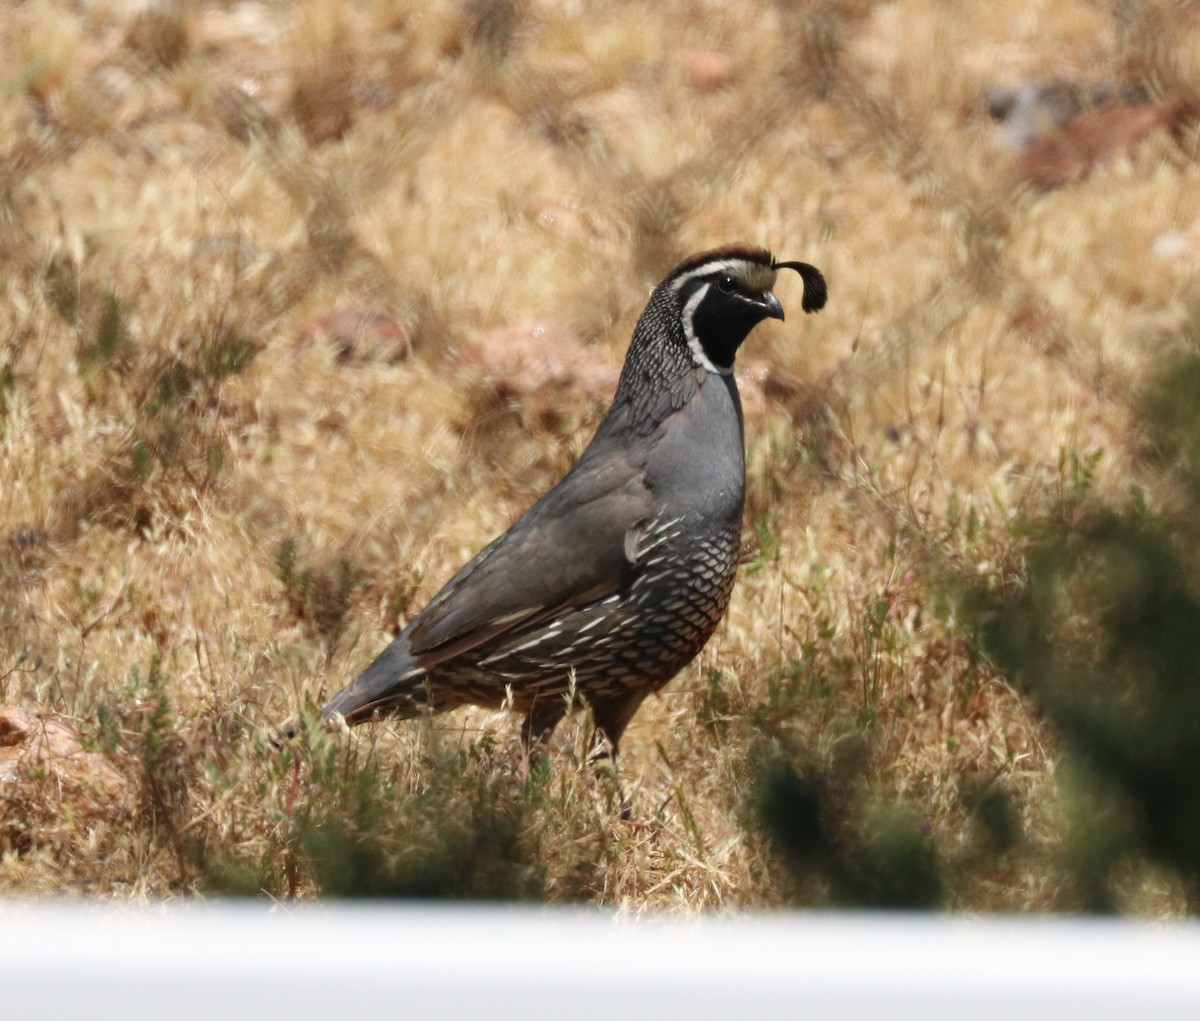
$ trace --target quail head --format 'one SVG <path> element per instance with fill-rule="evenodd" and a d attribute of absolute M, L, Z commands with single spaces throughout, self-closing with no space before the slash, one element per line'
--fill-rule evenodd
<path fill-rule="evenodd" d="M 821 272 L 804 262 L 778 262 L 762 248 L 736 244 L 694 256 L 677 266 L 653 291 L 636 325 L 611 408 L 573 469 L 509 528 L 460 569 L 362 673 L 322 707 L 325 722 L 354 725 L 387 715 L 409 717 L 468 704 L 512 708 L 524 714 L 523 739 L 531 743 L 547 736 L 577 700 L 591 707 L 598 736 L 614 757 L 623 732 L 645 697 L 663 686 L 699 653 L 725 613 L 736 571 L 744 500 L 743 417 L 732 365 L 739 347 L 758 322 L 785 314 L 772 290 L 778 269 L 796 269 L 804 283 L 803 310 L 814 313 L 825 305 L 828 290 Z"/>

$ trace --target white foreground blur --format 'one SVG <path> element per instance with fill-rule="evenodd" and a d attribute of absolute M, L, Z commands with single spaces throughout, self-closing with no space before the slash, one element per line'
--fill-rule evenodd
<path fill-rule="evenodd" d="M 4 1017 L 15 1019 L 189 1019 L 397 1017 L 501 1021 L 552 1016 L 610 1021 L 790 1018 L 1007 1019 L 1200 1018 L 1200 926 L 1190 923 L 1151 924 L 1092 919 L 969 919 L 935 915 L 797 914 L 734 915 L 693 920 L 615 918 L 598 912 L 530 908 L 320 904 L 286 907 L 259 902 L 215 903 L 143 909 L 0 900 L 0 999 Z"/>

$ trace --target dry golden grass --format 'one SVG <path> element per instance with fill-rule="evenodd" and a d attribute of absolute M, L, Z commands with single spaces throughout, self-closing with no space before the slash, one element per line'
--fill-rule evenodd
<path fill-rule="evenodd" d="M 1022 188 L 983 115 L 982 90 L 995 81 L 1062 74 L 1102 80 L 1130 67 L 1194 93 L 1200 86 L 1196 53 L 1162 32 L 1142 47 L 1100 3 L 1068 2 L 551 3 L 535 0 L 327 3 L 26 0 L 0 14 L 0 668 L 0 702 L 66 715 L 127 774 L 130 795 L 104 818 L 44 815 L 15 795 L 0 812 L 0 889 L 145 896 L 240 888 L 282 895 L 355 888 L 343 873 L 346 828 L 380 833 L 373 852 L 392 867 L 420 849 L 490 838 L 519 872 L 437 887 L 675 909 L 827 902 L 827 889 L 789 874 L 754 821 L 754 763 L 774 753 L 801 758 L 846 780 L 847 822 L 898 809 L 918 822 L 948 871 L 945 904 L 962 909 L 1056 910 L 1080 903 L 1061 859 L 1065 828 L 1054 741 L 1030 706 L 979 657 L 945 593 L 948 577 L 1010 583 L 1021 568 L 1021 522 L 1053 505 L 1097 450 L 1091 492 L 1120 500 L 1135 481 L 1132 407 L 1140 381 L 1192 320 L 1200 245 L 1200 174 L 1186 136 L 1159 136 L 1073 187 L 1040 196 Z M 823 267 L 832 295 L 822 315 L 762 325 L 744 349 L 749 443 L 748 555 L 727 621 L 698 662 L 641 711 L 624 742 L 621 767 L 634 821 L 617 818 L 610 781 L 581 764 L 587 721 L 564 725 L 543 761 L 521 763 L 514 720 L 482 710 L 334 736 L 314 734 L 299 759 L 269 750 L 263 736 L 361 669 L 401 619 L 563 472 L 598 422 L 606 395 L 566 386 L 547 416 L 534 395 L 499 395 L 463 351 L 495 329 L 542 320 L 573 329 L 596 360 L 615 368 L 647 292 L 679 256 L 736 239 Z M 413 355 L 397 363 L 343 363 L 329 344 L 299 341 L 313 319 L 337 307 L 388 315 L 404 327 Z M 1124 906 L 1158 914 L 1182 909 L 1170 879 L 1131 865 Z M 994 854 L 975 807 L 999 783 L 1020 837 Z M 1155 239 L 1170 231 L 1192 239 L 1184 253 L 1156 258 Z M 798 310 L 798 282 L 780 281 L 782 303 Z M 1171 18 L 1170 4 L 1147 4 L 1143 17 Z"/>

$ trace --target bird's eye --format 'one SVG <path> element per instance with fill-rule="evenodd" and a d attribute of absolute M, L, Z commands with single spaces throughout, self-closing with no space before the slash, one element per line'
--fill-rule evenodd
<path fill-rule="evenodd" d="M 726 275 L 719 278 L 717 282 L 718 289 L 725 293 L 731 293 L 735 291 L 736 287 L 734 279 L 730 276 Z"/>

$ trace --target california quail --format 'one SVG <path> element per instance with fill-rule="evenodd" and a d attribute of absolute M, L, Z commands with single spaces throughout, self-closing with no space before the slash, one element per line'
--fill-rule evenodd
<path fill-rule="evenodd" d="M 664 685 L 701 650 L 726 611 L 738 559 L 745 479 L 742 409 L 732 367 L 737 349 L 757 322 L 785 315 L 772 290 L 778 268 L 796 269 L 804 281 L 803 310 L 814 313 L 827 302 L 823 274 L 803 262 L 776 262 L 766 250 L 737 244 L 697 255 L 677 266 L 653 292 L 635 328 L 612 406 L 580 459 L 561 481 L 455 575 L 364 672 L 323 706 L 325 721 L 358 724 L 380 715 L 413 716 L 466 704 L 513 708 L 524 713 L 523 739 L 531 743 L 548 735 L 577 698 L 591 706 L 597 731 L 614 757 L 623 731 L 645 697 Z"/>

